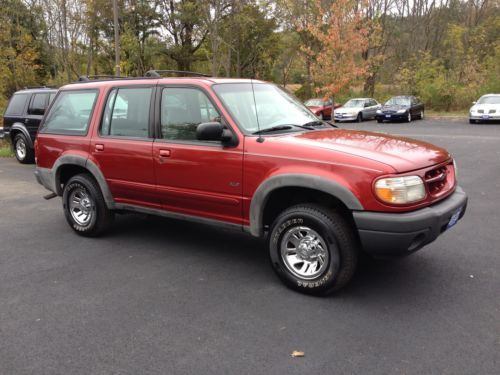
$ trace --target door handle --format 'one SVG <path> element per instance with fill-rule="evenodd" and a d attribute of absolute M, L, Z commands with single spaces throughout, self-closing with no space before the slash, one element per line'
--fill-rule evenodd
<path fill-rule="evenodd" d="M 102 144 L 96 144 L 95 147 L 95 151 L 99 152 L 104 151 L 104 145 Z"/>
<path fill-rule="evenodd" d="M 167 149 L 160 149 L 159 152 L 159 156 L 163 158 L 164 157 L 170 157 L 171 153 L 171 151 Z"/>

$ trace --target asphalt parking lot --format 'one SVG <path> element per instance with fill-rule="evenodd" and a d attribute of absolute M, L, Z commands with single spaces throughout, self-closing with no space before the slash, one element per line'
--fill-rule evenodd
<path fill-rule="evenodd" d="M 498 374 L 500 361 L 500 125 L 469 125 L 464 119 L 416 121 L 410 124 L 378 124 L 372 121 L 361 124 L 342 124 L 341 127 L 381 131 L 425 140 L 448 148 L 457 159 L 459 182 L 469 195 L 468 210 L 463 220 L 436 241 L 410 257 L 397 260 L 363 260 L 352 283 L 339 294 L 326 298 L 308 297 L 286 289 L 273 274 L 268 262 L 264 242 L 244 234 L 214 227 L 136 215 L 119 215 L 111 234 L 97 239 L 80 238 L 71 231 L 64 219 L 59 198 L 46 201 L 41 198 L 46 192 L 34 179 L 32 165 L 20 165 L 13 159 L 0 159 L 0 374 L 371 374 Z M 305 358 L 292 358 L 289 354 L 295 350 L 305 351 Z"/>

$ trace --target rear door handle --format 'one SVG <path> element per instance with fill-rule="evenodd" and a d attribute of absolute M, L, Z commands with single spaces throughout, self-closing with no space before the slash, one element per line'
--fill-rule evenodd
<path fill-rule="evenodd" d="M 95 147 L 95 151 L 102 152 L 100 151 L 104 151 L 104 145 L 102 144 L 96 144 Z"/>

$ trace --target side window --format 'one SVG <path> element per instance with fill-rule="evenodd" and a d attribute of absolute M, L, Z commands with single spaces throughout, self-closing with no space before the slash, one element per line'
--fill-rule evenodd
<path fill-rule="evenodd" d="M 47 101 L 49 94 L 47 93 L 40 93 L 38 94 L 33 94 L 28 110 L 28 114 L 33 115 L 43 115 L 45 111 L 47 105 Z"/>
<path fill-rule="evenodd" d="M 22 115 L 23 113 L 27 98 L 28 98 L 28 94 L 15 94 L 11 99 L 5 112 L 5 116 L 11 116 Z"/>
<path fill-rule="evenodd" d="M 100 135 L 129 137 L 148 138 L 149 134 L 149 119 L 152 88 L 115 88 L 109 94 L 104 113 L 100 130 Z"/>
<path fill-rule="evenodd" d="M 200 90 L 192 88 L 164 88 L 162 91 L 161 106 L 161 135 L 163 139 L 196 141 L 196 131 L 197 127 L 200 123 L 212 121 L 220 121 L 220 115 L 206 95 Z"/>
<path fill-rule="evenodd" d="M 98 90 L 77 90 L 73 91 L 61 91 L 51 108 L 51 109 L 40 132 L 46 133 L 78 135 L 85 135 L 88 128 L 96 99 L 98 94 Z"/>

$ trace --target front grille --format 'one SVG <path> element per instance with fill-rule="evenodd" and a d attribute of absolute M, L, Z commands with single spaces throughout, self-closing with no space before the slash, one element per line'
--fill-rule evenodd
<path fill-rule="evenodd" d="M 496 113 L 496 110 L 495 109 L 491 109 L 490 108 L 489 113 L 492 114 Z"/>
<path fill-rule="evenodd" d="M 424 178 L 428 190 L 431 196 L 436 197 L 446 193 L 454 186 L 454 178 L 455 180 L 453 165 L 451 162 L 450 164 L 433 169 L 426 172 Z"/>
<path fill-rule="evenodd" d="M 479 108 L 478 113 L 484 113 L 484 110 L 480 109 Z"/>

